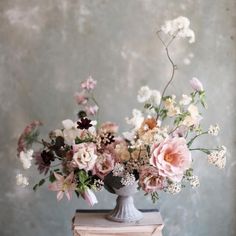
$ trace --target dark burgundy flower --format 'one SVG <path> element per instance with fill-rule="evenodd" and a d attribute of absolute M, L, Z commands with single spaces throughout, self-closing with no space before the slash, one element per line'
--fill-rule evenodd
<path fill-rule="evenodd" d="M 48 159 L 45 163 L 45 156 L 43 160 L 42 153 L 40 152 L 35 152 L 35 164 L 38 168 L 38 170 L 40 174 L 44 173 L 45 176 L 48 172 L 50 168 L 51 161 L 48 161 Z M 43 155 L 45 155 L 44 153 Z"/>
<path fill-rule="evenodd" d="M 88 128 L 92 127 L 91 120 L 87 119 L 89 118 L 84 117 L 80 119 L 81 120 L 77 122 L 78 126 L 76 127 L 79 129 L 83 129 L 81 130 L 86 129 L 90 129 Z"/>

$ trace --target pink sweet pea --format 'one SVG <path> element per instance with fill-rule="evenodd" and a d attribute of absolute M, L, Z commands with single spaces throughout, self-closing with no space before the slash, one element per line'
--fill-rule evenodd
<path fill-rule="evenodd" d="M 87 103 L 88 99 L 84 94 L 83 92 L 79 93 L 81 92 L 76 92 L 74 96 L 76 101 L 78 105 L 85 105 Z"/>
<path fill-rule="evenodd" d="M 55 172 L 54 171 L 54 175 L 56 179 L 53 183 L 48 186 L 49 190 L 58 192 L 57 195 L 57 200 L 59 201 L 63 198 L 64 194 L 65 193 L 68 200 L 70 200 L 72 196 L 72 190 L 73 192 L 76 188 L 76 184 L 74 183 L 73 182 L 74 178 L 74 174 L 72 171 L 65 179 L 65 177 Z"/>
<path fill-rule="evenodd" d="M 19 138 L 18 141 L 17 154 L 19 158 L 19 156 L 21 151 L 25 151 L 31 144 L 28 138 L 28 137 L 34 133 L 36 133 L 40 125 L 42 125 L 43 124 L 39 121 L 36 120 L 30 123 L 30 124 L 26 126 Z"/>
<path fill-rule="evenodd" d="M 95 81 L 90 75 L 89 78 L 85 80 L 85 81 L 81 83 L 81 88 L 87 90 L 93 90 L 95 87 L 97 83 L 97 81 Z"/>
<path fill-rule="evenodd" d="M 192 160 L 191 155 L 191 153 L 188 148 L 185 139 L 181 137 L 176 137 L 172 138 L 168 137 L 161 143 L 155 143 L 152 145 L 151 152 L 150 164 L 157 168 L 160 176 L 167 177 L 172 181 L 177 182 L 181 181 L 183 177 L 184 171 L 190 168 Z"/>
<path fill-rule="evenodd" d="M 96 105 L 92 106 L 86 106 L 85 109 L 87 115 L 92 115 L 93 116 L 97 114 L 99 107 Z"/>
<path fill-rule="evenodd" d="M 89 205 L 89 206 L 93 206 L 94 204 L 98 203 L 97 199 L 95 195 L 91 189 L 87 188 L 86 189 L 82 194 L 81 192 L 81 195 L 84 199 Z"/>
<path fill-rule="evenodd" d="M 202 83 L 195 77 L 194 78 L 193 77 L 191 81 L 190 79 L 190 84 L 192 88 L 196 91 L 200 92 L 204 90 Z"/>

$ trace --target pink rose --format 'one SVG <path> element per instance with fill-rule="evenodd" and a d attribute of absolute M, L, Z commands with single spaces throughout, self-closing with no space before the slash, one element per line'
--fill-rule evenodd
<path fill-rule="evenodd" d="M 76 92 L 74 96 L 76 101 L 78 105 L 85 105 L 87 103 L 88 99 L 84 94 L 85 93 L 82 93 Z"/>
<path fill-rule="evenodd" d="M 158 169 L 160 175 L 164 177 L 168 177 L 171 181 L 178 182 L 182 180 L 184 171 L 190 168 L 192 160 L 191 157 L 191 153 L 188 148 L 185 139 L 181 137 L 177 137 L 171 138 L 170 137 L 165 139 L 162 143 L 155 143 L 152 145 L 151 152 L 150 164 L 154 166 Z"/>
<path fill-rule="evenodd" d="M 73 151 L 74 153 L 73 158 L 73 162 L 79 167 L 77 168 L 83 169 L 86 171 L 92 170 L 95 164 L 97 157 L 96 152 L 95 154 L 96 148 L 96 147 L 94 143 L 80 143 L 82 144 L 73 145 Z"/>
<path fill-rule="evenodd" d="M 193 77 L 191 81 L 190 79 L 190 84 L 192 88 L 196 91 L 200 92 L 204 90 L 203 87 L 202 83 L 196 78 L 194 76 L 194 79 Z"/>
<path fill-rule="evenodd" d="M 95 81 L 91 76 L 83 82 L 81 84 L 81 88 L 87 90 L 93 90 L 95 87 L 97 83 L 97 81 Z"/>
<path fill-rule="evenodd" d="M 163 188 L 163 185 L 164 177 L 159 175 L 157 168 L 150 166 L 143 166 L 140 171 L 139 183 L 141 187 L 145 192 L 150 193 L 154 192 Z"/>
<path fill-rule="evenodd" d="M 114 167 L 114 159 L 110 153 L 104 153 L 100 156 L 99 156 L 97 160 L 93 169 L 93 175 L 96 175 L 102 179 L 112 171 Z"/>

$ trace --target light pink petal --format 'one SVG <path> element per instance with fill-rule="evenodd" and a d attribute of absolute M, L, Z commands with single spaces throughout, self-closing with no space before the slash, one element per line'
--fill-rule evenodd
<path fill-rule="evenodd" d="M 55 172 L 54 173 L 55 178 L 59 181 L 64 181 L 64 177 L 61 175 Z"/>
<path fill-rule="evenodd" d="M 64 192 L 63 191 L 59 191 L 57 194 L 57 200 L 59 201 L 63 198 L 64 194 Z"/>

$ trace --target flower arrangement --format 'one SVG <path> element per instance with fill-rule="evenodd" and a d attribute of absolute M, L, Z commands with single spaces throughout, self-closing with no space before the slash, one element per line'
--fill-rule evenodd
<path fill-rule="evenodd" d="M 64 195 L 70 200 L 73 192 L 87 201 L 90 206 L 98 202 L 94 192 L 102 190 L 106 185 L 106 179 L 109 175 L 119 178 L 120 187 L 130 185 L 138 181 L 139 189 L 144 191 L 146 196 L 150 194 L 154 203 L 158 198 L 158 192 L 163 191 L 173 194 L 179 193 L 188 182 L 192 188 L 199 187 L 199 178 L 194 174 L 192 152 L 200 151 L 206 155 L 209 163 L 223 169 L 226 162 L 226 150 L 224 146 L 213 148 L 194 147 L 194 141 L 204 135 L 218 135 L 219 125 L 211 125 L 206 131 L 202 126 L 202 117 L 199 109 L 206 109 L 205 91 L 201 81 L 194 77 L 190 82 L 191 91 L 189 95 L 183 94 L 179 100 L 175 95 L 166 95 L 166 91 L 173 80 L 177 67 L 170 56 L 169 47 L 176 38 L 188 38 L 190 43 L 195 42 L 195 33 L 189 28 L 190 22 L 186 17 L 179 17 L 165 23 L 157 34 L 165 49 L 167 57 L 172 67 L 171 76 L 162 93 L 143 85 L 138 92 L 137 99 L 143 106 L 142 110 L 133 109 L 131 118 L 126 118 L 127 123 L 133 128 L 119 136 L 117 124 L 110 122 L 98 123 L 99 106 L 93 94 L 97 83 L 91 76 L 80 84 L 81 90 L 75 94 L 75 99 L 80 108 L 76 122 L 68 119 L 62 121 L 62 127 L 51 132 L 46 139 L 39 138 L 39 129 L 42 123 L 38 121 L 34 121 L 25 128 L 18 141 L 17 154 L 25 169 L 30 168 L 33 160 L 40 174 L 44 176 L 32 189 L 36 190 L 49 179 L 49 190 L 57 192 L 57 199 L 61 200 Z M 18 185 L 25 186 L 29 184 L 28 178 L 19 173 L 16 177 Z M 168 40 L 163 39 L 162 34 L 167 34 Z"/>

